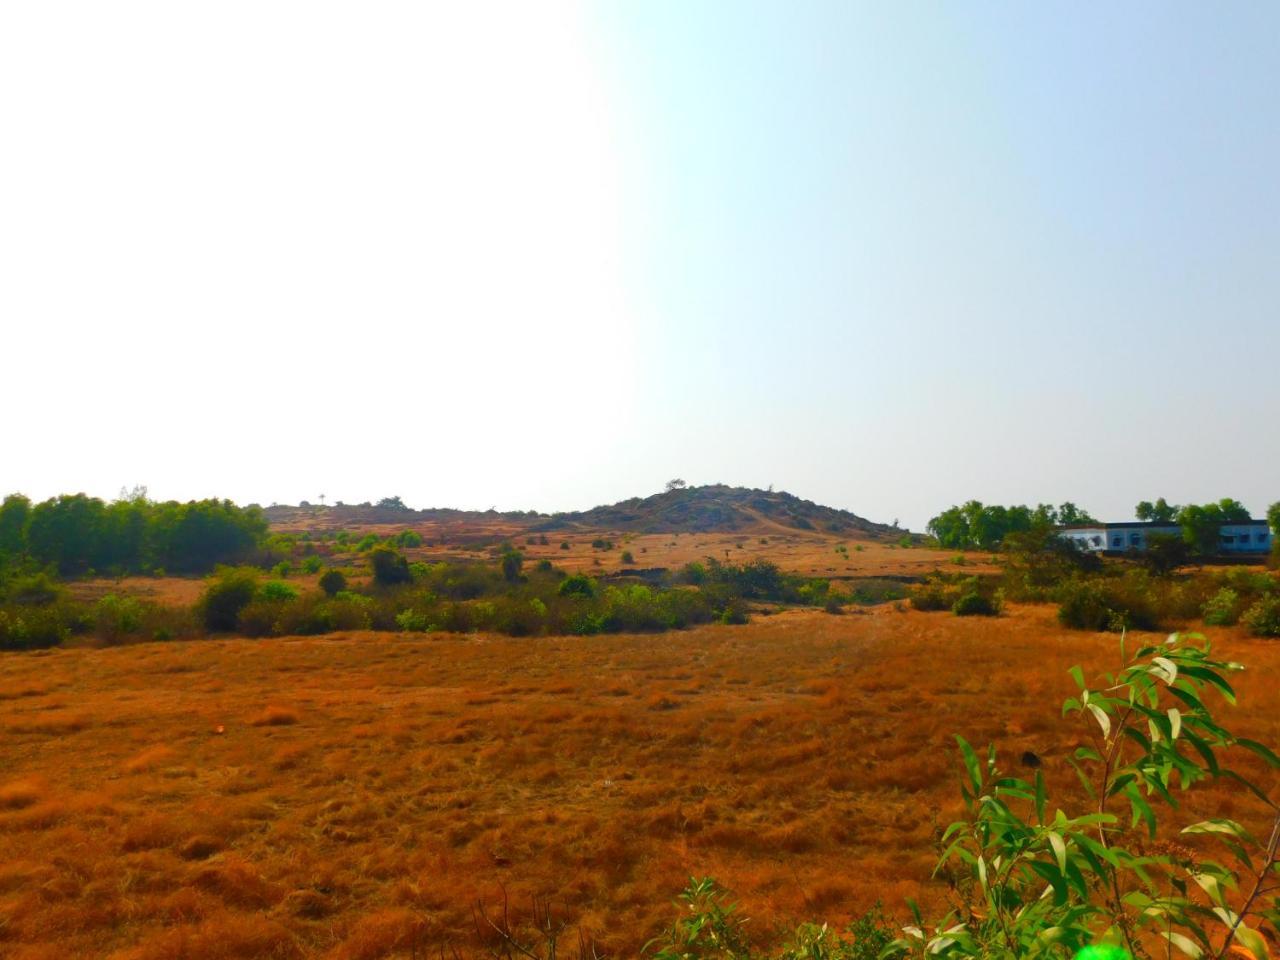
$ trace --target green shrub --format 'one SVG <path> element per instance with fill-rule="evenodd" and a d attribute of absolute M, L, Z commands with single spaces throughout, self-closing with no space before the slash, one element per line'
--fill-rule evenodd
<path fill-rule="evenodd" d="M 1237 623 L 1240 615 L 1239 593 L 1229 588 L 1223 588 L 1213 595 L 1203 608 L 1203 618 L 1206 625 L 1221 626 L 1229 626 Z"/>
<path fill-rule="evenodd" d="M 395 620 L 400 629 L 407 632 L 428 632 L 431 628 L 431 621 L 427 614 L 413 609 L 406 609 L 396 616 Z"/>
<path fill-rule="evenodd" d="M 99 639 L 107 643 L 116 643 L 128 636 L 139 632 L 143 622 L 143 606 L 137 599 L 109 594 L 99 599 L 94 606 L 94 630 Z"/>
<path fill-rule="evenodd" d="M 570 550 L 570 544 L 566 541 L 562 541 L 559 546 L 559 549 L 566 551 Z"/>
<path fill-rule="evenodd" d="M 374 582 L 380 586 L 390 586 L 411 581 L 412 577 L 406 558 L 391 547 L 381 544 L 370 551 L 369 556 Z"/>
<path fill-rule="evenodd" d="M 283 560 L 276 564 L 272 569 L 272 573 L 278 578 L 286 578 L 292 573 L 293 569 L 292 564 L 287 560 Z"/>
<path fill-rule="evenodd" d="M 282 603 L 261 599 L 257 599 L 244 606 L 239 612 L 237 619 L 237 630 L 245 636 L 255 638 L 271 636 L 285 631 L 279 629 L 278 623 L 284 607 Z"/>
<path fill-rule="evenodd" d="M 994 616 L 999 613 L 1000 605 L 996 599 L 971 589 L 961 594 L 952 605 L 952 612 L 958 616 Z"/>
<path fill-rule="evenodd" d="M 26 606 L 47 606 L 65 597 L 66 589 L 47 573 L 41 572 L 31 575 L 15 577 L 10 581 L 5 590 L 5 596 L 10 603 Z"/>
<path fill-rule="evenodd" d="M 621 555 L 621 562 L 625 564 L 634 564 L 635 562 L 634 555 L 628 550 L 624 550 Z"/>
<path fill-rule="evenodd" d="M 737 907 L 711 878 L 691 879 L 679 898 L 680 916 L 676 923 L 650 944 L 652 960 L 766 960 L 766 954 L 758 951 L 749 939 L 750 926 Z M 778 952 L 767 954 L 768 960 L 878 960 L 894 941 L 893 928 L 878 902 L 873 908 L 850 923 L 842 933 L 825 924 L 809 923 L 799 926 Z"/>
<path fill-rule="evenodd" d="M 321 557 L 315 554 L 310 554 L 301 562 L 301 568 L 304 573 L 313 575 L 320 572 L 322 565 Z"/>
<path fill-rule="evenodd" d="M 320 635 L 337 631 L 369 629 L 373 624 L 373 601 L 369 598 L 343 591 L 332 597 L 314 595 L 303 595 L 294 601 L 283 604 L 274 605 L 275 617 L 270 632 L 275 635 Z"/>
<path fill-rule="evenodd" d="M 237 629 L 239 615 L 242 609 L 252 602 L 257 592 L 258 582 L 258 573 L 250 568 L 222 568 L 206 588 L 198 604 L 201 620 L 209 631 L 232 631 Z"/>
<path fill-rule="evenodd" d="M 347 580 L 344 574 L 336 569 L 330 568 L 321 575 L 318 582 L 321 589 L 327 596 L 333 596 L 347 588 Z"/>
<path fill-rule="evenodd" d="M 264 583 L 260 588 L 258 595 L 259 599 L 270 602 L 283 602 L 293 600 L 298 597 L 298 590 L 291 585 L 282 581 L 275 580 Z"/>
<path fill-rule="evenodd" d="M 60 605 L 47 605 L 38 607 L 11 607 L 0 610 L 0 650 L 29 650 L 58 646 L 72 634 L 71 626 L 64 615 Z"/>
<path fill-rule="evenodd" d="M 922 611 L 934 611 L 949 610 L 958 598 L 958 592 L 952 587 L 939 579 L 934 578 L 914 587 L 910 591 L 909 598 L 912 608 Z"/>
<path fill-rule="evenodd" d="M 1260 599 L 1245 612 L 1242 618 L 1251 634 L 1262 637 L 1280 637 L 1280 596 L 1273 594 Z"/>
<path fill-rule="evenodd" d="M 575 574 L 566 578 L 560 583 L 557 591 L 559 596 L 592 598 L 596 596 L 597 586 L 594 579 L 582 574 Z"/>
<path fill-rule="evenodd" d="M 1068 754 L 1090 798 L 1074 816 L 1069 805 L 1050 798 L 1045 776 L 1037 770 L 1033 783 L 1008 775 L 998 767 L 994 744 L 980 754 L 962 739 L 964 817 L 943 831 L 944 852 L 935 872 L 945 874 L 957 896 L 952 912 L 928 924 L 918 915 L 884 954 L 915 958 L 1067 958 L 1091 943 L 1118 942 L 1129 956 L 1149 956 L 1145 946 L 1163 937 L 1183 955 L 1208 958 L 1225 956 L 1232 939 L 1256 958 L 1269 954 L 1258 925 L 1275 926 L 1280 915 L 1273 885 L 1264 885 L 1275 855 L 1276 819 L 1269 844 L 1228 818 L 1175 823 L 1172 835 L 1160 832 L 1162 818 L 1179 809 L 1171 791 L 1220 777 L 1227 751 L 1250 751 L 1275 768 L 1280 761 L 1266 746 L 1232 735 L 1211 712 L 1215 691 L 1235 703 L 1225 676 L 1241 666 L 1214 659 L 1208 643 L 1175 635 L 1162 644 L 1144 647 L 1091 691 L 1079 666 L 1071 671 L 1081 692 L 1064 703 L 1063 716 L 1078 716 L 1086 727 Z M 1225 892 L 1253 888 L 1243 908 Z M 1170 842 L 1194 844 L 1195 852 L 1165 852 Z M 1261 797 L 1261 789 L 1245 780 L 1241 785 Z M 1221 856 L 1202 847 L 1221 843 Z"/>
<path fill-rule="evenodd" d="M 510 583 L 519 579 L 523 564 L 523 554 L 516 549 L 508 549 L 501 554 L 500 566 L 503 578 Z"/>
<path fill-rule="evenodd" d="M 1097 582 L 1083 579 L 1073 579 L 1062 585 L 1058 592 L 1059 609 L 1057 614 L 1059 622 L 1064 626 L 1076 629 L 1099 631 L 1107 629 L 1111 621 L 1112 612 L 1108 605 L 1106 595 Z"/>
<path fill-rule="evenodd" d="M 423 542 L 422 536 L 414 530 L 406 529 L 396 536 L 395 541 L 396 545 L 403 549 L 404 548 L 420 547 Z"/>

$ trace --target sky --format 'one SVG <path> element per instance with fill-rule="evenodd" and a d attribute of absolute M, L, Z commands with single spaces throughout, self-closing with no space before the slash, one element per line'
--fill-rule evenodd
<path fill-rule="evenodd" d="M 1280 5 L 1171 3 L 602 2 L 598 3 L 66 2 L 0 4 L 0 401 L 7 414 L 0 449 L 0 492 L 115 494 L 141 483 L 159 500 L 223 496 L 242 502 L 364 501 L 397 494 L 414 507 L 570 510 L 660 491 L 667 479 L 775 488 L 917 530 L 952 502 L 1076 502 L 1103 519 L 1129 519 L 1138 499 L 1196 502 L 1234 496 L 1259 515 L 1280 496 Z"/>

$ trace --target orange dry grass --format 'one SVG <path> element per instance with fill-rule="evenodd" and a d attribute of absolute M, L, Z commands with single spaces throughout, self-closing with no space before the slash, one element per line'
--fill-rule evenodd
<path fill-rule="evenodd" d="M 1077 740 L 1057 719 L 1059 701 L 1074 690 L 1065 670 L 1080 661 L 1092 672 L 1114 664 L 1115 637 L 1062 632 L 1047 609 L 1021 608 L 995 621 L 883 609 L 837 618 L 808 610 L 665 635 L 525 640 L 488 636 L 418 639 L 372 634 L 302 640 L 193 642 L 5 656 L 0 665 L 0 956 L 91 956 L 125 960 L 274 957 L 374 958 L 407 954 L 410 943 L 476 945 L 471 904 L 497 905 L 505 885 L 517 921 L 537 894 L 551 894 L 558 914 L 594 932 L 611 955 L 630 955 L 672 918 L 671 900 L 690 874 L 713 874 L 735 890 L 757 933 L 799 917 L 820 916 L 838 923 L 881 898 L 896 912 L 909 895 L 935 905 L 942 894 L 930 879 L 935 831 L 958 811 L 953 732 L 979 743 L 995 740 L 1009 768 L 1026 749 L 1041 755 L 1053 789 L 1066 792 L 1073 778 L 1062 759 Z M 1280 740 L 1280 718 L 1265 699 L 1280 666 L 1280 646 L 1220 630 L 1222 652 L 1250 664 L 1232 721 L 1241 731 L 1271 744 Z M 1183 816 L 1228 815 L 1256 826 L 1257 810 L 1239 789 L 1193 791 Z M 251 721 L 283 697 L 299 724 L 254 726 Z M 1278 784 L 1246 757 L 1236 763 L 1274 789 Z M 73 703 L 80 722 L 48 724 L 40 718 L 67 713 Z"/>

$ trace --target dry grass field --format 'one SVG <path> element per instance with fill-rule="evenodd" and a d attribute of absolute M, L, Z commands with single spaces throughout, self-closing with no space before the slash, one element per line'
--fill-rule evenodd
<path fill-rule="evenodd" d="M 559 913 L 592 933 L 611 956 L 629 956 L 674 916 L 671 900 L 690 874 L 712 874 L 735 891 L 758 932 L 800 917 L 842 920 L 881 899 L 895 912 L 909 895 L 936 904 L 944 892 L 929 880 L 935 830 L 959 809 L 953 733 L 997 745 L 1010 767 L 1026 749 L 1041 755 L 1052 786 L 1071 782 L 1062 757 L 1078 740 L 1058 719 L 1059 702 L 1074 690 L 1066 670 L 1079 661 L 1092 673 L 1115 663 L 1116 637 L 1060 631 L 1049 608 L 1017 607 L 994 620 L 882 608 L 839 616 L 804 610 L 757 617 L 747 626 L 716 626 L 658 635 L 539 639 L 363 634 L 308 639 L 199 641 L 101 649 L 61 649 L 0 657 L 0 955 L 18 960 L 315 957 L 351 960 L 410 955 L 411 942 L 478 947 L 471 907 L 478 901 L 525 912 L 534 895 L 550 895 Z M 1280 676 L 1280 645 L 1214 629 L 1222 651 L 1249 664 L 1231 721 L 1265 743 L 1280 740 L 1273 690 Z M 1257 811 L 1235 790 L 1216 788 L 1193 793 L 1188 810 L 1252 820 Z M 1276 788 L 1274 777 L 1241 760 L 1261 781 Z"/>
<path fill-rule="evenodd" d="M 860 579 L 919 579 L 936 570 L 982 574 L 998 572 L 988 553 L 947 551 L 918 546 L 909 547 L 856 533 L 849 536 L 791 529 L 764 522 L 751 532 L 721 533 L 621 534 L 615 531 L 599 530 L 546 533 L 545 539 L 511 523 L 469 521 L 463 525 L 423 522 L 400 524 L 353 524 L 344 528 L 359 537 L 372 532 L 382 538 L 410 528 L 424 537 L 424 545 L 402 550 L 411 561 L 473 560 L 491 562 L 491 545 L 507 539 L 519 548 L 530 564 L 545 559 L 567 572 L 605 576 L 630 568 L 665 568 L 675 572 L 688 563 L 711 558 L 736 564 L 766 558 L 785 572 L 826 579 L 852 587 Z M 111 593 L 172 605 L 194 605 L 205 585 L 203 577 L 159 577 L 91 578 L 70 583 L 70 592 L 75 599 L 92 601 Z M 354 584 L 367 580 L 365 558 L 353 553 L 341 553 L 323 560 L 347 572 Z M 319 576 L 296 571 L 285 579 L 302 588 L 315 589 Z M 274 532 L 300 532 L 319 529 L 316 525 L 282 524 L 273 526 Z M 600 550 L 591 546 L 596 539 L 612 542 L 614 549 Z M 623 562 L 623 552 L 630 552 L 633 562 Z M 964 566 L 956 566 L 956 558 L 963 557 Z"/>

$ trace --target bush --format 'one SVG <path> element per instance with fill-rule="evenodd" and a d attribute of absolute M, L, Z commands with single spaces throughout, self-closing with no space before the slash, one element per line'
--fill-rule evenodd
<path fill-rule="evenodd" d="M 109 594 L 100 599 L 94 606 L 94 624 L 95 634 L 106 643 L 116 643 L 141 629 L 143 620 L 143 607 L 137 599 Z"/>
<path fill-rule="evenodd" d="M 223 568 L 207 586 L 198 605 L 201 619 L 207 629 L 213 631 L 234 631 L 238 626 L 239 613 L 254 599 L 257 592 L 258 578 L 257 572 L 248 568 Z"/>
<path fill-rule="evenodd" d="M 246 605 L 240 610 L 237 620 L 237 628 L 239 632 L 248 637 L 256 638 L 270 636 L 281 632 L 278 627 L 278 622 L 283 609 L 282 603 L 259 599 Z"/>
<path fill-rule="evenodd" d="M 958 598 L 956 590 L 948 584 L 939 578 L 932 578 L 926 582 L 911 589 L 909 598 L 912 608 L 922 611 L 936 611 L 949 610 Z"/>
<path fill-rule="evenodd" d="M 566 551 L 570 550 L 570 544 L 566 541 L 562 541 L 559 546 L 559 549 Z"/>
<path fill-rule="evenodd" d="M 635 562 L 634 555 L 628 550 L 624 550 L 621 555 L 621 562 L 625 564 L 634 564 Z"/>
<path fill-rule="evenodd" d="M 508 549 L 501 554 L 500 565 L 503 577 L 510 583 L 519 579 L 523 563 L 523 554 L 514 549 Z"/>
<path fill-rule="evenodd" d="M 270 602 L 283 602 L 293 600 L 298 597 L 298 590 L 289 584 L 279 580 L 269 581 L 261 586 L 259 593 L 259 599 Z"/>
<path fill-rule="evenodd" d="M 594 579 L 582 574 L 576 574 L 568 577 L 559 584 L 558 595 L 566 597 L 573 597 L 594 598 L 597 592 L 596 583 Z"/>
<path fill-rule="evenodd" d="M 406 529 L 396 536 L 395 543 L 401 548 L 407 548 L 420 547 L 423 542 L 422 536 L 414 530 Z"/>
<path fill-rule="evenodd" d="M 1245 612 L 1242 619 L 1252 635 L 1263 637 L 1280 637 L 1280 596 L 1272 594 L 1259 600 Z"/>
<path fill-rule="evenodd" d="M 303 572 L 312 575 L 320 572 L 322 565 L 321 558 L 317 555 L 313 554 L 306 557 L 301 564 L 301 568 Z"/>
<path fill-rule="evenodd" d="M 1229 588 L 1223 588 L 1216 593 L 1205 605 L 1203 609 L 1203 618 L 1206 625 L 1221 626 L 1228 626 L 1236 624 L 1239 620 L 1240 612 L 1239 593 Z"/>
<path fill-rule="evenodd" d="M 47 606 L 63 598 L 66 589 L 47 573 L 41 572 L 32 575 L 13 578 L 5 592 L 9 602 L 24 606 Z"/>
<path fill-rule="evenodd" d="M 278 578 L 282 579 L 287 577 L 292 573 L 293 569 L 292 564 L 287 560 L 283 560 L 276 564 L 272 569 L 272 573 Z"/>
<path fill-rule="evenodd" d="M 953 613 L 958 616 L 994 616 L 998 614 L 1000 609 L 999 601 L 992 597 L 988 597 L 975 590 L 968 590 L 960 595 L 951 608 Z"/>
<path fill-rule="evenodd" d="M 427 632 L 433 627 L 427 614 L 411 609 L 406 609 L 396 616 L 395 620 L 400 629 L 407 632 Z"/>
<path fill-rule="evenodd" d="M 370 551 L 369 556 L 374 582 L 381 587 L 410 582 L 412 577 L 406 558 L 391 547 L 381 544 Z"/>
<path fill-rule="evenodd" d="M 347 580 L 344 574 L 337 569 L 329 568 L 319 579 L 319 586 L 326 595 L 333 596 L 347 588 Z"/>

